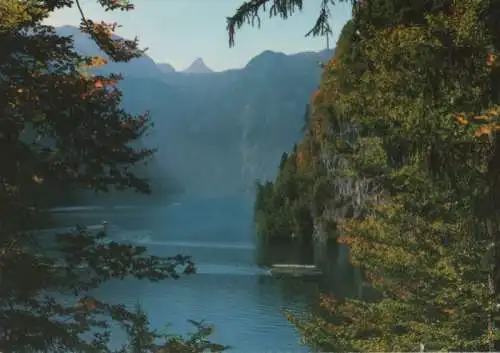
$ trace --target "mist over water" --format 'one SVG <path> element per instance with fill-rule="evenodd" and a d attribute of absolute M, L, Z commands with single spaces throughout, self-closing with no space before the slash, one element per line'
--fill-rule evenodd
<path fill-rule="evenodd" d="M 286 285 L 270 275 L 268 269 L 257 266 L 257 251 L 253 227 L 251 200 L 245 197 L 199 198 L 186 196 L 162 207 L 126 207 L 111 209 L 83 209 L 70 212 L 61 209 L 55 214 L 62 226 L 99 224 L 104 220 L 109 222 L 108 230 L 111 239 L 134 242 L 148 247 L 149 251 L 155 255 L 168 256 L 179 254 L 192 256 L 198 270 L 197 274 L 183 277 L 178 280 L 167 280 L 160 283 L 132 280 L 109 282 L 99 289 L 98 295 L 104 299 L 129 305 L 140 303 L 148 313 L 153 327 L 161 328 L 170 323 L 170 333 L 184 333 L 194 329 L 186 320 L 203 320 L 215 326 L 214 341 L 232 346 L 235 352 L 256 352 L 271 351 L 308 352 L 307 348 L 299 344 L 299 336 L 283 315 L 284 309 L 299 313 L 304 312 L 313 304 L 315 284 L 296 284 L 290 294 L 290 284 Z M 114 343 L 119 343 L 124 337 L 118 333 L 114 337 Z"/>

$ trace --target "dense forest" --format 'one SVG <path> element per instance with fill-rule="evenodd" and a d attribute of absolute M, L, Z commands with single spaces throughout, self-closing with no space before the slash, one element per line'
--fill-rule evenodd
<path fill-rule="evenodd" d="M 291 319 L 302 333 L 305 341 L 324 351 L 417 351 L 423 346 L 427 350 L 466 351 L 499 350 L 498 296 L 500 272 L 498 253 L 500 222 L 499 193 L 500 141 L 499 137 L 500 69 L 497 57 L 500 46 L 500 2 L 481 0 L 367 0 L 354 2 L 352 20 L 345 25 L 338 41 L 335 56 L 325 67 L 320 89 L 312 96 L 305 137 L 289 155 L 284 154 L 277 180 L 259 186 L 255 207 L 257 225 L 261 235 L 290 237 L 294 234 L 316 239 L 333 237 L 350 248 L 351 262 L 363 270 L 368 279 L 366 284 L 380 292 L 381 300 L 371 301 L 362 299 L 339 301 L 329 295 L 322 298 L 323 312 L 306 320 Z M 244 8 L 228 23 L 233 30 L 258 11 L 258 3 L 251 10 Z M 290 7 L 278 9 L 277 13 L 286 19 L 291 9 L 302 6 L 302 1 L 289 1 Z M 319 21 L 314 29 L 328 31 Z"/>
<path fill-rule="evenodd" d="M 369 285 L 380 294 L 379 300 L 321 298 L 322 310 L 306 319 L 289 316 L 308 344 L 322 351 L 414 351 L 418 349 L 458 351 L 496 351 L 500 349 L 498 292 L 500 287 L 500 264 L 498 253 L 500 230 L 500 138 L 500 64 L 497 59 L 500 42 L 500 0 L 353 0 L 353 15 L 340 34 L 334 57 L 324 68 L 322 83 L 310 101 L 304 138 L 292 151 L 283 155 L 276 181 L 259 184 L 255 207 L 259 233 L 268 237 L 331 238 L 350 247 L 351 262 L 363 271 Z M 126 62 L 143 54 L 136 41 L 112 38 L 115 25 L 88 21 L 78 0 L 6 0 L 0 2 L 0 158 L 0 352 L 111 352 L 109 330 L 111 320 L 122 326 L 130 339 L 121 352 L 197 353 L 228 348 L 208 341 L 212 329 L 196 322 L 197 333 L 188 337 L 165 336 L 149 328 L 145 312 L 97 300 L 88 293 L 107 280 L 133 277 L 156 281 L 194 272 L 194 264 L 186 257 L 161 258 L 147 255 L 146 248 L 102 241 L 106 234 L 91 234 L 82 229 L 57 238 L 57 249 L 46 250 L 47 241 L 24 231 L 42 224 L 49 217 L 40 204 L 48 184 L 73 190 L 107 192 L 124 189 L 150 193 L 150 182 L 136 173 L 139 164 L 152 158 L 154 151 L 136 144 L 149 127 L 149 115 L 131 115 L 120 107 L 122 96 L 117 86 L 120 76 L 89 74 L 88 68 L 102 64 L 104 59 L 77 54 L 70 38 L 60 36 L 41 22 L 57 8 L 76 6 L 82 16 L 82 31 L 88 33 L 111 60 Z M 245 2 L 227 22 L 230 44 L 234 43 L 236 29 L 255 19 L 261 9 L 286 19 L 304 4 L 302 0 L 262 0 Z M 312 35 L 332 34 L 328 22 L 332 1 L 321 0 L 320 16 L 311 31 Z M 104 10 L 132 10 L 134 6 L 125 1 L 100 0 Z M 70 296 L 74 302 L 60 301 L 52 293 Z M 29 139 L 23 134 L 30 129 L 35 132 Z"/>
<path fill-rule="evenodd" d="M 50 219 L 45 200 L 62 196 L 67 191 L 108 193 L 122 189 L 146 194 L 151 192 L 151 183 L 141 173 L 141 164 L 150 161 L 155 151 L 140 145 L 140 138 L 151 128 L 148 114 L 131 115 L 121 108 L 122 92 L 116 87 L 121 76 L 92 74 L 90 69 L 106 62 L 102 57 L 88 57 L 77 53 L 71 38 L 57 35 L 53 27 L 44 25 L 43 21 L 57 9 L 76 5 L 82 16 L 81 31 L 88 33 L 111 60 L 126 62 L 143 54 L 136 41 L 112 38 L 115 24 L 97 23 L 87 19 L 78 1 L 0 0 L 0 158 L 1 162 L 0 173 L 0 352 L 112 352 L 110 330 L 111 325 L 122 327 L 130 340 L 119 352 L 190 352 L 221 351 L 226 347 L 208 342 L 212 328 L 195 322 L 195 334 L 185 337 L 167 336 L 150 328 L 148 319 L 140 307 L 133 308 L 101 301 L 91 295 L 93 289 L 112 279 L 119 280 L 128 277 L 156 281 L 194 272 L 194 264 L 185 256 L 166 257 L 148 256 L 145 248 L 106 240 L 104 231 L 96 234 L 84 229 L 47 238 L 42 233 L 26 230 L 40 228 Z M 134 6 L 124 1 L 100 1 L 103 10 L 131 10 Z"/>

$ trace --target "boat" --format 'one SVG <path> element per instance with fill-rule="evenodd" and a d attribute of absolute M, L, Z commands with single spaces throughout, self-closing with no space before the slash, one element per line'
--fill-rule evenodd
<path fill-rule="evenodd" d="M 292 277 L 318 277 L 323 275 L 322 271 L 315 265 L 288 264 L 273 264 L 270 271 L 272 275 L 279 277 L 285 277 L 283 276 Z"/>

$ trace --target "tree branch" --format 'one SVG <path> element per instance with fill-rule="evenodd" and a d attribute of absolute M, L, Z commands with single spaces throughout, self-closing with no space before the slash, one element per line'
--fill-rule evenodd
<path fill-rule="evenodd" d="M 250 0 L 245 2 L 238 8 L 233 16 L 227 18 L 227 29 L 229 37 L 229 46 L 233 47 L 235 42 L 234 39 L 236 30 L 241 28 L 246 23 L 255 26 L 256 21 L 260 29 L 260 21 L 259 10 L 266 11 L 266 5 L 272 1 L 272 5 L 269 9 L 269 17 L 273 17 L 278 16 L 283 19 L 287 19 L 289 16 L 293 15 L 296 10 L 302 11 L 303 5 L 303 0 Z M 335 4 L 335 0 L 319 0 L 321 4 L 319 15 L 313 27 L 304 35 L 308 36 L 311 35 L 316 36 L 331 35 L 332 31 L 329 22 L 330 12 L 329 7 Z M 357 0 L 338 0 L 339 2 L 350 1 L 355 4 Z"/>

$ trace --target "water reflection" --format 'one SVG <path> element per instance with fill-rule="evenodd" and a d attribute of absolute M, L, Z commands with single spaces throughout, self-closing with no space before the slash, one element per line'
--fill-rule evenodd
<path fill-rule="evenodd" d="M 307 300 L 312 297 L 317 298 L 320 293 L 328 293 L 332 294 L 339 299 L 347 297 L 359 297 L 363 295 L 362 277 L 360 271 L 350 264 L 349 253 L 347 246 L 338 244 L 334 240 L 323 243 L 311 243 L 280 241 L 274 241 L 257 244 L 256 261 L 261 266 L 270 266 L 277 263 L 308 264 L 314 264 L 322 269 L 324 275 L 321 278 L 288 280 L 279 282 L 283 295 L 302 300 Z M 304 286 L 304 282 L 308 282 L 308 284 Z"/>

